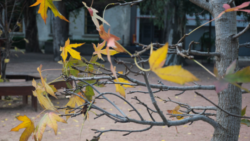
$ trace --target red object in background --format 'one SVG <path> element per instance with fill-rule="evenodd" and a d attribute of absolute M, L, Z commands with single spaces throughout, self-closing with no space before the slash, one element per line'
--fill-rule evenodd
<path fill-rule="evenodd" d="M 133 34 L 133 45 L 136 41 L 136 36 L 137 35 Z"/>

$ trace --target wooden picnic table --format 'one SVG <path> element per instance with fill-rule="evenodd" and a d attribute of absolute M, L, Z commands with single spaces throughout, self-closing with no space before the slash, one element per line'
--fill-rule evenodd
<path fill-rule="evenodd" d="M 23 98 L 23 103 L 24 105 L 28 104 L 28 96 L 31 96 L 31 104 L 32 106 L 35 110 L 36 111 L 38 110 L 37 103 L 37 99 L 34 95 L 33 97 L 33 92 L 35 89 L 32 85 L 32 80 L 34 79 L 39 82 L 40 81 L 40 77 L 39 74 L 33 74 L 17 73 L 10 73 L 6 75 L 8 79 L 24 80 L 26 81 L 20 82 L 8 82 L 0 83 L 0 99 L 2 95 L 3 96 L 22 96 Z M 66 88 L 66 82 L 60 81 L 62 82 L 55 82 L 50 85 L 53 85 L 58 89 L 63 87 Z M 55 77 L 51 76 L 47 76 L 47 82 L 49 82 L 55 79 Z"/>

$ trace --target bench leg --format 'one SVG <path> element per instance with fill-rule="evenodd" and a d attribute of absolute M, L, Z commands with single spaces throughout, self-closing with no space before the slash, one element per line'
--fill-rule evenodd
<path fill-rule="evenodd" d="M 37 112 L 38 111 L 37 102 L 37 98 L 36 97 L 32 95 L 32 106 L 35 110 Z"/>
<path fill-rule="evenodd" d="M 26 95 L 24 96 L 23 97 L 23 104 L 26 105 L 28 104 L 28 96 Z"/>

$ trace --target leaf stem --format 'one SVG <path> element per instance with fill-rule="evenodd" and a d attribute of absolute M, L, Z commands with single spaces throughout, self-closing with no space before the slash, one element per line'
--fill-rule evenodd
<path fill-rule="evenodd" d="M 141 70 L 146 72 L 152 70 L 149 68 L 150 69 L 145 69 L 139 66 L 137 62 L 136 57 L 134 57 L 134 61 L 137 67 Z"/>
<path fill-rule="evenodd" d="M 209 73 L 213 76 L 216 77 L 215 74 L 214 74 L 210 71 L 204 66 L 199 62 L 197 60 L 193 59 L 190 60 L 192 60 L 199 65 Z"/>

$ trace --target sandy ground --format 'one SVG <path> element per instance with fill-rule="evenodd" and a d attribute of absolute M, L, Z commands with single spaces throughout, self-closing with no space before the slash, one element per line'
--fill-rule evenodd
<path fill-rule="evenodd" d="M 100 140 L 103 141 L 168 141 L 208 141 L 211 139 L 213 132 L 213 128 L 208 124 L 199 120 L 191 125 L 188 124 L 177 127 L 178 133 L 175 127 L 168 128 L 164 126 L 154 127 L 148 131 L 137 133 L 132 133 L 127 136 L 123 136 L 123 133 L 117 132 L 109 132 L 102 135 Z M 83 124 L 83 117 L 81 116 L 69 119 L 67 124 L 61 123 L 58 124 L 58 135 L 56 136 L 51 128 L 47 127 L 43 136 L 43 141 L 52 141 L 56 140 L 71 141 L 86 141 L 86 139 L 90 139 L 96 134 L 90 129 L 97 129 L 101 130 L 108 129 L 119 129 L 136 130 L 149 127 L 147 126 L 130 123 L 121 124 L 115 123 L 110 119 L 106 117 L 102 117 L 94 120 L 95 114 L 90 111 L 90 119 Z M 8 101 L 0 101 L 0 141 L 18 141 L 23 129 L 18 132 L 10 132 L 11 129 L 21 123 L 21 122 L 14 118 L 18 115 L 26 115 L 38 123 L 40 118 L 37 118 L 37 115 L 44 110 L 39 106 L 38 112 L 35 112 L 30 105 L 21 105 L 21 97 L 15 97 L 14 100 Z M 36 73 L 36 68 L 41 64 L 43 64 L 43 69 L 60 69 L 60 65 L 52 61 L 52 55 L 32 54 L 18 54 L 19 58 L 13 55 L 7 70 L 10 72 L 26 72 L 31 74 Z M 174 95 L 180 92 L 176 91 L 167 91 L 158 93 L 156 95 L 164 99 L 170 98 L 173 100 L 186 103 L 192 106 L 210 106 L 212 105 L 205 100 L 195 95 L 193 91 L 188 91 L 179 97 Z M 208 85 L 212 84 L 215 79 L 198 66 L 191 62 L 188 62 L 188 66 L 184 66 L 184 68 L 189 70 L 201 80 L 197 84 Z M 128 95 L 126 99 L 136 107 L 146 120 L 150 120 L 149 116 L 143 106 L 136 104 L 137 102 L 130 98 L 136 96 L 143 102 L 153 108 L 148 94 L 135 93 Z M 134 112 L 128 112 L 132 109 L 127 103 L 111 96 L 109 98 L 113 101 L 130 117 L 139 118 Z M 249 141 L 250 139 L 249 128 L 242 124 L 239 139 L 241 141 Z M 164 114 L 167 114 L 167 110 L 173 109 L 176 105 L 172 103 L 165 103 L 159 100 L 156 100 Z M 118 113 L 110 104 L 102 100 L 98 100 L 96 104 L 101 107 L 102 107 L 111 112 Z M 207 91 L 199 90 L 199 92 L 203 94 L 213 101 L 217 102 L 217 94 L 213 91 Z M 67 103 L 68 99 L 64 98 L 57 99 L 53 99 L 53 103 L 57 106 L 62 106 Z M 115 92 L 115 88 L 112 84 L 104 88 L 97 88 L 101 91 L 106 92 Z M 243 97 L 242 107 L 244 107 L 250 103 L 250 95 L 246 94 Z M 152 84 L 156 84 L 159 78 L 154 74 L 150 72 L 149 79 Z M 134 90 L 139 90 L 146 91 L 145 87 L 137 87 L 128 89 L 125 91 L 128 92 Z M 59 75 L 61 71 L 48 71 L 43 73 L 44 75 L 49 74 Z M 250 62 L 243 62 L 239 65 L 242 67 L 250 64 Z M 143 78 L 136 76 L 131 76 L 135 78 L 143 82 Z M 175 84 L 163 81 L 164 84 L 174 86 Z M 118 70 L 123 70 L 123 66 L 117 65 Z M 213 69 L 213 65 L 205 65 L 211 70 Z M 156 120 L 161 121 L 158 115 L 154 115 Z M 247 115 L 250 115 L 250 109 L 247 109 Z M 245 87 L 250 88 L 250 84 L 246 84 Z M 110 65 L 105 62 L 106 67 Z M 132 61 L 126 58 L 125 61 Z M 190 84 L 185 84 L 192 86 L 191 82 Z"/>

